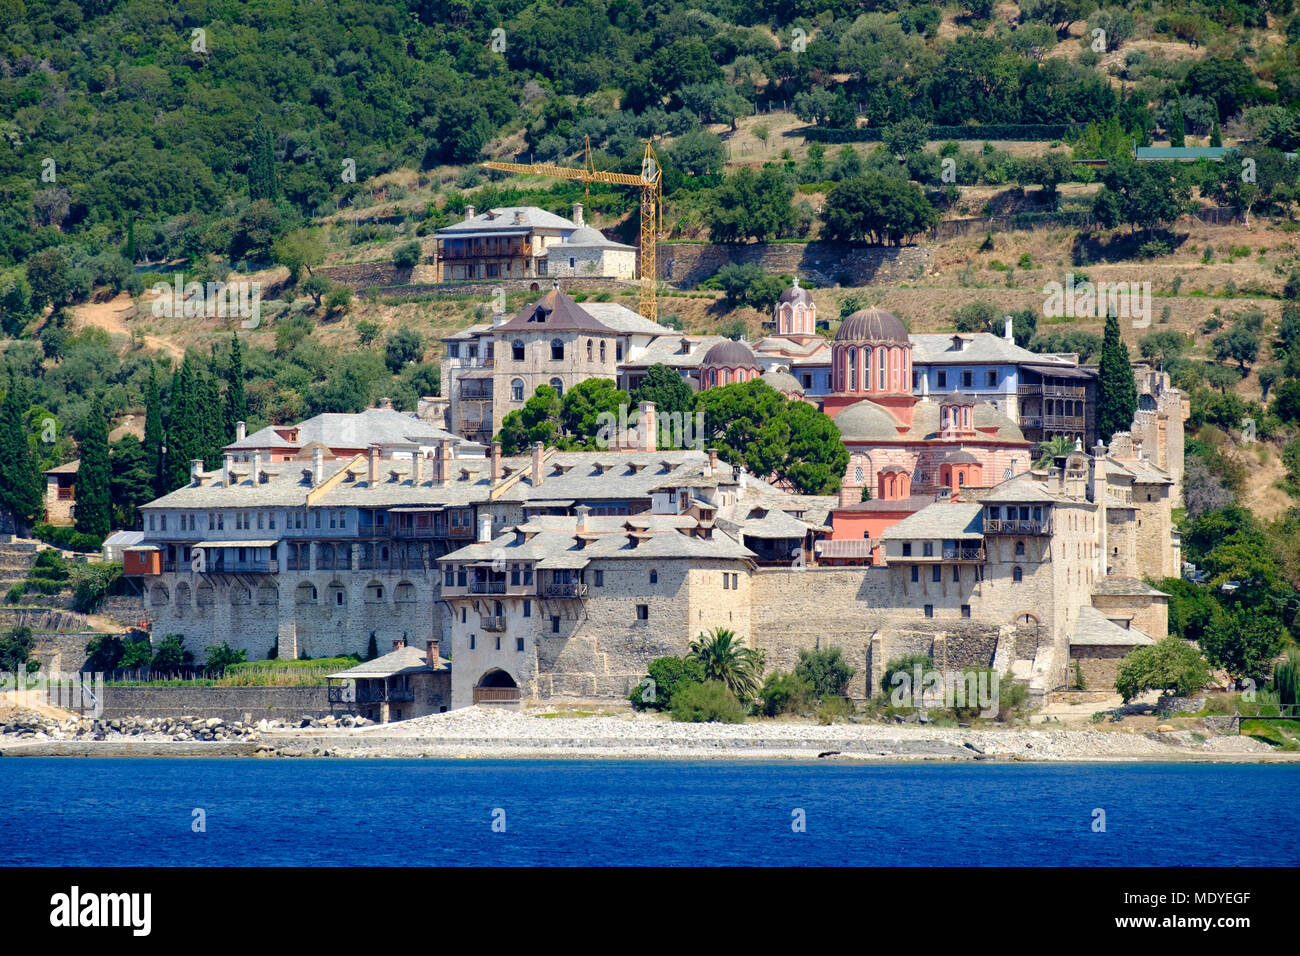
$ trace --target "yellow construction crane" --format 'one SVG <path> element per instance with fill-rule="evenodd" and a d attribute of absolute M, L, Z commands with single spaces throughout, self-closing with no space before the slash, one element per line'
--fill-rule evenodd
<path fill-rule="evenodd" d="M 589 137 L 586 142 L 584 166 L 579 168 L 537 163 L 512 163 L 491 161 L 480 164 L 485 168 L 508 172 L 550 176 L 581 181 L 587 184 L 597 182 L 616 185 L 635 186 L 641 188 L 640 271 L 640 315 L 651 321 L 657 321 L 657 301 L 656 297 L 657 263 L 656 249 L 660 223 L 660 212 L 662 193 L 662 171 L 651 145 L 647 142 L 640 175 L 597 170 L 594 166 Z"/>

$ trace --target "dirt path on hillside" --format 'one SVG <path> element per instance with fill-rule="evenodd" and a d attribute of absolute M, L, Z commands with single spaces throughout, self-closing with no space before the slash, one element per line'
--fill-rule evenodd
<path fill-rule="evenodd" d="M 88 303 L 75 307 L 71 310 L 78 324 L 101 328 L 111 335 L 115 334 L 130 335 L 132 330 L 127 326 L 127 320 L 136 315 L 136 305 L 129 295 L 123 293 L 110 300 L 94 303 Z M 178 360 L 182 360 L 184 356 L 183 349 L 171 342 L 156 336 L 144 335 L 143 340 L 146 347 L 154 351 L 166 352 Z"/>

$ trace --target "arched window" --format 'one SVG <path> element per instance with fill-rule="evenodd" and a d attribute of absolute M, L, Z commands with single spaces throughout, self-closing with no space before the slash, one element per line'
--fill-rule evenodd
<path fill-rule="evenodd" d="M 588 362 L 593 361 L 593 340 L 588 339 L 586 343 L 586 357 Z"/>
<path fill-rule="evenodd" d="M 959 470 L 957 474 L 958 482 L 958 487 L 964 487 L 966 474 L 964 470 Z"/>
<path fill-rule="evenodd" d="M 887 386 L 886 367 L 886 350 L 883 348 L 879 348 L 876 353 L 878 372 L 878 389 L 885 390 Z"/>
<path fill-rule="evenodd" d="M 561 379 L 557 378 L 552 378 L 549 383 L 555 390 L 558 397 L 562 397 L 563 391 L 563 384 Z"/>
<path fill-rule="evenodd" d="M 857 349 L 850 347 L 847 353 L 847 382 L 846 391 L 858 391 L 857 362 Z"/>
<path fill-rule="evenodd" d="M 864 480 L 864 473 L 862 467 L 859 466 L 854 469 L 854 481 L 861 484 Z"/>
<path fill-rule="evenodd" d="M 649 572 L 649 584 L 656 584 L 658 581 L 658 577 L 657 570 L 653 569 Z"/>
<path fill-rule="evenodd" d="M 562 340 L 557 338 L 551 341 L 551 354 L 552 360 L 559 361 L 564 360 L 564 344 Z"/>
<path fill-rule="evenodd" d="M 511 397 L 512 401 L 520 402 L 524 400 L 524 383 L 522 379 L 516 378 L 511 381 Z"/>
<path fill-rule="evenodd" d="M 511 345 L 512 351 L 512 361 L 521 362 L 525 360 L 525 348 L 524 343 L 520 340 L 514 340 Z"/>
<path fill-rule="evenodd" d="M 1025 557 L 1025 546 L 1024 541 L 1017 541 L 1015 545 L 1015 557 Z"/>
<path fill-rule="evenodd" d="M 1015 566 L 1013 569 L 1012 578 L 1013 582 L 1018 583 L 1022 582 L 1023 578 L 1023 572 L 1021 566 Z"/>
<path fill-rule="evenodd" d="M 606 363 L 606 342 L 602 341 L 599 346 L 599 354 L 601 363 Z"/>

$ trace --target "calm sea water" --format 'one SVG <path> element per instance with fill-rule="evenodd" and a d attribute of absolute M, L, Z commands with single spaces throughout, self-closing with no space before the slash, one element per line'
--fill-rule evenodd
<path fill-rule="evenodd" d="M 908 765 L 868 766 L 784 763 L 401 760 L 174 760 L 25 758 L 0 761 L 0 865 L 666 865 L 689 864 L 800 865 L 1294 865 L 1300 861 L 1300 766 L 1200 765 Z M 195 808 L 206 814 L 206 832 L 192 832 Z M 1105 810 L 1105 832 L 1093 832 L 1094 810 Z M 792 829 L 801 809 L 807 831 Z"/>

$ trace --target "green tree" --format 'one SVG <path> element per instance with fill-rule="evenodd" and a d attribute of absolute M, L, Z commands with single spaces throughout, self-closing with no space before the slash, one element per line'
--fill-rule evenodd
<path fill-rule="evenodd" d="M 1115 686 L 1126 703 L 1147 690 L 1158 690 L 1188 696 L 1208 684 L 1210 679 L 1210 668 L 1199 650 L 1178 638 L 1170 636 L 1161 640 L 1154 645 L 1139 647 L 1123 658 L 1118 665 Z"/>
<path fill-rule="evenodd" d="M 1224 669 L 1234 679 L 1250 678 L 1262 687 L 1274 661 L 1285 640 L 1283 628 L 1275 616 L 1251 607 L 1242 606 L 1215 618 L 1206 629 L 1199 644 L 1211 664 Z"/>
<path fill-rule="evenodd" d="M 706 215 L 711 237 L 716 242 L 732 243 L 753 239 L 760 242 L 790 233 L 794 226 L 793 186 L 783 171 L 774 167 L 768 167 L 757 173 L 746 166 L 728 175 L 714 191 Z"/>
<path fill-rule="evenodd" d="M 146 466 L 150 475 L 150 486 L 156 498 L 165 493 L 166 482 L 163 472 L 163 461 L 164 425 L 156 369 L 151 361 L 145 395 L 145 419 L 143 449 Z"/>
<path fill-rule="evenodd" d="M 762 703 L 761 711 L 765 716 L 773 717 L 786 713 L 811 711 L 814 707 L 816 698 L 812 684 L 806 679 L 794 673 L 777 671 L 769 675 L 765 680 L 760 692 Z"/>
<path fill-rule="evenodd" d="M 1106 319 L 1099 373 L 1098 391 L 1097 436 L 1108 443 L 1115 432 L 1129 430 L 1137 409 L 1136 386 L 1127 348 L 1121 340 L 1118 319 L 1112 315 Z"/>
<path fill-rule="evenodd" d="M 224 416 L 225 435 L 227 442 L 234 441 L 238 422 L 247 422 L 249 413 L 245 389 L 245 373 L 242 354 L 242 348 L 237 332 L 232 338 L 230 362 L 227 378 L 227 386 L 225 399 Z"/>
<path fill-rule="evenodd" d="M 0 504 L 10 515 L 16 530 L 24 536 L 33 523 L 44 513 L 44 482 L 32 455 L 23 416 L 23 400 L 18 382 L 11 367 L 4 400 L 0 407 Z"/>
<path fill-rule="evenodd" d="M 301 289 L 304 293 L 311 297 L 316 308 L 321 306 L 322 298 L 330 292 L 335 286 L 324 275 L 313 275 L 302 284 Z M 358 325 L 358 333 L 362 331 L 361 327 L 364 322 L 367 326 L 375 325 L 375 333 L 378 333 L 378 326 L 373 323 L 367 323 L 363 319 Z M 367 345 L 374 339 L 372 334 L 368 339 L 364 339 L 360 344 Z"/>
<path fill-rule="evenodd" d="M 232 649 L 228 642 L 223 641 L 221 645 L 207 647 L 204 671 L 205 675 L 218 677 L 223 676 L 228 668 L 234 665 L 246 662 L 246 651 L 242 649 Z"/>
<path fill-rule="evenodd" d="M 418 362 L 422 358 L 424 349 L 423 337 L 417 331 L 406 326 L 401 326 L 388 337 L 385 347 L 385 363 L 390 372 L 397 374 L 407 363 Z"/>
<path fill-rule="evenodd" d="M 24 673 L 28 670 L 29 658 L 35 644 L 32 627 L 21 625 L 12 628 L 0 638 L 0 671 L 7 671 L 16 675 Z"/>
<path fill-rule="evenodd" d="M 649 368 L 640 383 L 631 395 L 632 403 L 638 405 L 643 402 L 653 402 L 658 413 L 688 415 L 693 411 L 694 401 L 694 393 L 679 373 L 657 362 Z"/>
<path fill-rule="evenodd" d="M 669 657 L 654 658 L 648 666 L 647 675 L 631 692 L 628 698 L 637 710 L 652 709 L 662 711 L 671 710 L 673 696 L 686 685 L 704 683 L 703 665 L 696 658 Z"/>
<path fill-rule="evenodd" d="M 719 681 L 742 703 L 751 700 L 758 694 L 765 663 L 763 652 L 743 646 L 745 642 L 731 630 L 723 628 L 715 628 L 708 632 L 703 632 L 690 643 L 689 657 L 699 662 L 702 668 L 705 681 Z"/>
<path fill-rule="evenodd" d="M 311 277 L 313 267 L 320 265 L 325 259 L 325 245 L 316 230 L 301 228 L 285 234 L 271 243 L 271 254 L 274 260 L 289 269 L 289 281 L 292 286 L 297 284 L 304 269 Z"/>
<path fill-rule="evenodd" d="M 1035 468 L 1046 468 L 1050 466 L 1055 458 L 1064 455 L 1068 455 L 1074 451 L 1075 445 L 1072 439 L 1064 435 L 1058 435 L 1037 444 L 1039 456 L 1035 462 Z"/>
<path fill-rule="evenodd" d="M 194 659 L 192 652 L 184 648 L 184 635 L 169 634 L 164 636 L 159 644 L 152 662 L 152 668 L 160 670 L 173 669 L 193 663 Z"/>
<path fill-rule="evenodd" d="M 541 385 L 525 403 L 524 407 L 508 413 L 503 419 L 502 428 L 495 439 L 503 443 L 503 454 L 516 455 L 524 452 L 538 440 L 547 446 L 562 447 L 565 443 L 563 439 L 563 404 L 555 389 L 548 385 Z"/>
<path fill-rule="evenodd" d="M 200 387 L 191 359 L 187 354 L 175 377 L 171 397 L 171 407 L 167 425 L 166 479 L 164 493 L 187 485 L 190 479 L 190 461 L 201 457 L 205 441 L 200 405 L 201 398 Z"/>
<path fill-rule="evenodd" d="M 612 416 L 617 422 L 620 406 L 626 408 L 631 404 L 627 393 L 619 389 L 613 379 L 591 378 L 578 383 L 564 393 L 561 403 L 561 419 L 562 425 L 573 446 L 591 449 L 608 446 L 613 436 L 607 426 L 603 426 L 601 416 Z"/>
<path fill-rule="evenodd" d="M 1220 361 L 1236 361 L 1243 372 L 1257 359 L 1260 343 L 1260 335 L 1241 323 L 1235 323 L 1232 327 L 1216 336 L 1212 343 L 1216 359 Z"/>
<path fill-rule="evenodd" d="M 932 228 L 938 222 L 938 214 L 915 184 L 873 171 L 839 183 L 831 189 L 821 213 L 827 238 L 845 241 L 868 241 L 874 244 L 901 245 L 912 237 Z"/>
<path fill-rule="evenodd" d="M 149 467 L 147 454 L 141 442 L 133 435 L 127 434 L 110 446 L 110 498 L 113 508 L 113 527 L 130 529 L 136 526 L 139 507 L 155 498 L 153 487 L 154 475 Z"/>
<path fill-rule="evenodd" d="M 830 647 L 823 650 L 800 650 L 798 662 L 794 669 L 794 675 L 809 683 L 814 694 L 819 700 L 826 697 L 843 697 L 847 695 L 848 684 L 856 670 L 843 657 L 840 647 Z"/>
<path fill-rule="evenodd" d="M 248 186 L 250 201 L 264 200 L 274 201 L 279 198 L 279 187 L 275 162 L 273 138 L 269 128 L 259 117 L 259 121 L 254 127 L 252 150 L 248 164 Z"/>

